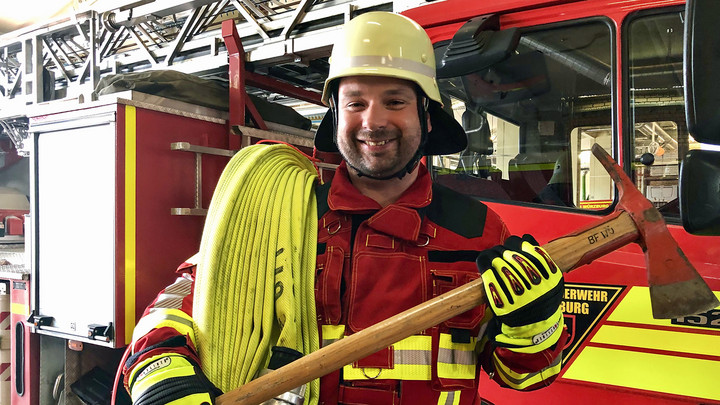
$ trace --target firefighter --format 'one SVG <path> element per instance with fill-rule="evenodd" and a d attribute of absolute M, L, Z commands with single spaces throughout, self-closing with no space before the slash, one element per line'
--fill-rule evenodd
<path fill-rule="evenodd" d="M 436 81 L 433 46 L 421 26 L 401 15 L 384 12 L 368 12 L 349 21 L 333 48 L 329 74 L 321 98 L 331 108 L 316 132 L 315 145 L 319 151 L 338 152 L 344 157 L 332 180 L 316 188 L 319 215 L 316 290 L 317 318 L 323 346 L 329 344 L 481 276 L 490 302 L 478 307 L 321 378 L 320 402 L 326 404 L 479 404 L 478 381 L 482 367 L 500 385 L 525 391 L 547 386 L 560 371 L 562 349 L 567 338 L 559 305 L 563 289 L 562 273 L 531 236 L 510 237 L 502 220 L 486 205 L 433 183 L 422 156 L 462 152 L 467 142 L 461 126 L 444 110 Z M 211 403 L 218 392 L 202 373 L 193 343 L 190 275 L 186 274 L 164 292 L 165 297 L 155 302 L 176 302 L 174 311 L 149 310 L 136 329 L 129 359 L 124 364 L 124 384 L 138 404 L 186 404 Z"/>

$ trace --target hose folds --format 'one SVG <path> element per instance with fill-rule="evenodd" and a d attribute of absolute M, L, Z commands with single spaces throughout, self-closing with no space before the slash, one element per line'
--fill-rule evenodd
<path fill-rule="evenodd" d="M 307 354 L 318 349 L 319 343 L 314 300 L 314 278 L 317 236 L 317 212 L 314 188 L 318 173 L 310 160 L 290 146 L 282 144 L 261 144 L 243 148 L 231 159 L 220 178 L 210 205 L 202 237 L 195 286 L 193 316 L 197 324 L 198 349 L 204 372 L 217 387 L 226 392 L 236 388 L 257 377 L 258 372 L 267 367 L 273 346 L 282 346 Z M 306 388 L 306 403 L 317 404 L 320 383 L 316 379 Z"/>

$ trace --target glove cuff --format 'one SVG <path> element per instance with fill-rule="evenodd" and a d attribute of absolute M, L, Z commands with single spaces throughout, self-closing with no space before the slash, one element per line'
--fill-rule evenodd
<path fill-rule="evenodd" d="M 161 354 L 144 360 L 134 367 L 129 377 L 129 387 L 133 404 L 163 404 L 182 399 L 181 403 L 211 404 L 218 391 L 204 375 L 195 362 L 185 356 L 177 354 Z"/>
<path fill-rule="evenodd" d="M 558 308 L 555 313 L 548 318 L 542 321 L 527 325 L 516 327 L 509 326 L 504 324 L 500 325 L 500 333 L 496 335 L 494 340 L 498 346 L 507 347 L 517 352 L 528 353 L 535 353 L 551 347 L 556 344 L 562 333 L 564 326 L 564 319 L 562 311 Z"/>

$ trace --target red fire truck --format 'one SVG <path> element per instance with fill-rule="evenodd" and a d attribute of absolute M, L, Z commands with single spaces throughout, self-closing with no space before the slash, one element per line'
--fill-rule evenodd
<path fill-rule="evenodd" d="M 610 151 L 634 182 L 637 188 L 659 209 L 682 250 L 713 290 L 720 290 L 720 245 L 716 237 L 691 235 L 683 229 L 680 216 L 679 177 L 683 156 L 701 146 L 689 132 L 686 122 L 683 73 L 685 6 L 684 1 L 564 1 L 512 0 L 485 2 L 453 0 L 410 9 L 403 13 L 424 25 L 437 49 L 440 89 L 469 136 L 469 149 L 455 156 L 432 157 L 432 166 L 437 181 L 485 201 L 503 217 L 513 234 L 532 233 L 542 244 L 593 221 L 612 210 L 616 196 L 612 181 L 589 151 L 595 143 Z M 572 337 L 564 352 L 563 371 L 554 385 L 530 394 L 500 389 L 485 380 L 479 389 L 484 397 L 496 404 L 718 403 L 720 392 L 713 378 L 720 370 L 720 309 L 673 320 L 656 320 L 651 315 L 643 252 L 638 245 L 628 245 L 567 275 L 563 307 Z M 468 45 L 468 39 L 474 40 L 478 57 L 457 56 L 456 44 Z"/>

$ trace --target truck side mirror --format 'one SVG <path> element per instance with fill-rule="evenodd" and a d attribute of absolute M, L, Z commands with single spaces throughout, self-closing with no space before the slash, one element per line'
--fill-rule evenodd
<path fill-rule="evenodd" d="M 437 60 L 437 77 L 441 79 L 465 75 L 488 67 L 507 59 L 516 48 L 519 42 L 520 34 L 518 29 L 499 30 L 499 15 L 487 15 L 474 18 L 466 22 L 454 35 L 450 43 L 438 50 L 442 54 Z"/>
<path fill-rule="evenodd" d="M 683 226 L 687 232 L 697 235 L 720 235 L 720 152 L 707 150 L 690 150 L 681 163 L 680 184 L 680 209 Z"/>
<path fill-rule="evenodd" d="M 720 145 L 720 115 L 717 110 L 720 105 L 720 81 L 716 76 L 720 66 L 720 37 L 713 34 L 720 11 L 720 0 L 687 0 L 685 15 L 684 83 L 685 93 L 687 128 L 696 141 L 706 144 Z M 720 151 L 702 150 L 690 150 L 681 163 L 679 190 L 680 213 L 684 229 L 691 234 L 700 235 L 720 235 Z"/>
<path fill-rule="evenodd" d="M 688 130 L 699 143 L 720 144 L 720 115 L 717 110 L 720 105 L 720 81 L 717 76 L 720 69 L 720 37 L 716 33 L 717 20 L 720 15 L 720 1 L 714 0 L 687 0 L 685 16 L 684 55 L 684 67 L 686 114 Z"/>

